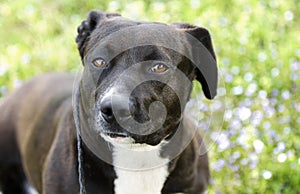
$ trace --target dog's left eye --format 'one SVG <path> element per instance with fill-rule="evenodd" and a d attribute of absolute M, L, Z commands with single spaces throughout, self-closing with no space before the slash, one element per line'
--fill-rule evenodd
<path fill-rule="evenodd" d="M 156 73 L 162 73 L 167 71 L 168 70 L 168 66 L 166 66 L 166 65 L 162 63 L 157 63 L 159 64 L 156 64 L 152 67 L 150 69 L 151 72 Z"/>
<path fill-rule="evenodd" d="M 101 58 L 98 58 L 96 59 L 92 62 L 95 67 L 99 67 L 102 68 L 106 66 L 106 61 L 105 60 Z"/>

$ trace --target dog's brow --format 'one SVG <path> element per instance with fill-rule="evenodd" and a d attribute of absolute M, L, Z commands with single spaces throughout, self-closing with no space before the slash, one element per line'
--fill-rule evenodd
<path fill-rule="evenodd" d="M 165 55 L 157 48 L 155 49 L 153 49 L 143 57 L 143 59 L 144 61 L 156 59 L 157 60 L 161 60 L 166 59 Z"/>

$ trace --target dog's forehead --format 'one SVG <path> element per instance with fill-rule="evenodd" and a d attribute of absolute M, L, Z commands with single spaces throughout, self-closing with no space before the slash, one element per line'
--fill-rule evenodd
<path fill-rule="evenodd" d="M 120 30 L 130 27 L 135 30 L 135 33 L 131 35 L 135 36 L 141 33 L 144 35 L 148 32 L 144 30 L 146 29 L 150 29 L 161 28 L 163 27 L 170 30 L 172 28 L 175 32 L 175 28 L 171 27 L 166 24 L 157 22 L 152 22 L 136 21 L 130 20 L 122 17 L 118 17 L 116 18 L 112 18 L 106 19 L 102 21 L 94 32 L 98 36 L 95 36 L 98 40 L 99 41 L 109 35 Z M 156 32 L 159 33 L 159 31 Z"/>
<path fill-rule="evenodd" d="M 85 61 L 89 62 L 96 57 L 101 57 L 107 61 L 109 61 L 121 53 L 129 49 L 144 46 L 148 46 L 163 47 L 168 49 L 172 49 L 187 56 L 191 54 L 186 55 L 185 53 L 190 51 L 191 45 L 187 39 L 186 34 L 172 26 L 167 25 L 162 23 L 148 22 L 137 22 L 129 20 L 123 19 L 116 19 L 114 20 L 108 20 L 102 22 L 91 36 L 90 43 Z"/>
<path fill-rule="evenodd" d="M 134 26 L 138 25 L 138 23 L 130 20 L 121 19 L 117 19 L 111 18 L 113 19 L 106 19 L 100 22 L 100 23 L 96 29 L 93 32 L 92 38 L 98 39 L 93 42 L 98 41 L 99 41 L 105 37 L 119 30 L 127 27 Z"/>

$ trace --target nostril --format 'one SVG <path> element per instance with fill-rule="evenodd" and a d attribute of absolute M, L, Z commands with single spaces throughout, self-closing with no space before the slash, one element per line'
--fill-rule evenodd
<path fill-rule="evenodd" d="M 101 110 L 102 113 L 108 116 L 111 116 L 112 114 L 112 109 L 109 107 L 103 107 Z"/>
<path fill-rule="evenodd" d="M 101 105 L 100 110 L 103 117 L 107 122 L 111 122 L 114 118 L 112 109 L 111 100 L 109 99 L 105 100 L 104 99 L 101 103 Z"/>
<path fill-rule="evenodd" d="M 129 105 L 125 97 L 121 96 L 114 96 L 112 97 L 104 97 L 101 102 L 100 105 L 100 109 L 102 117 L 107 121 L 105 122 L 111 123 L 115 121 L 119 121 L 119 119 L 127 119 L 129 118 L 131 114 L 130 111 L 133 110 L 132 105 L 133 104 L 129 102 Z M 113 102 L 113 106 L 112 104 Z"/>

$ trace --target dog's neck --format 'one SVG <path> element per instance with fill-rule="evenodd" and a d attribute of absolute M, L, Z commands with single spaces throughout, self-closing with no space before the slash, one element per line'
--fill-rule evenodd
<path fill-rule="evenodd" d="M 131 194 L 135 193 L 152 194 L 160 194 L 166 180 L 169 174 L 168 168 L 168 164 L 169 160 L 160 156 L 161 147 L 164 141 L 156 146 L 152 146 L 145 144 L 133 144 L 113 145 L 113 159 L 114 169 L 117 177 L 114 181 L 114 187 L 115 193 L 120 194 Z"/>

